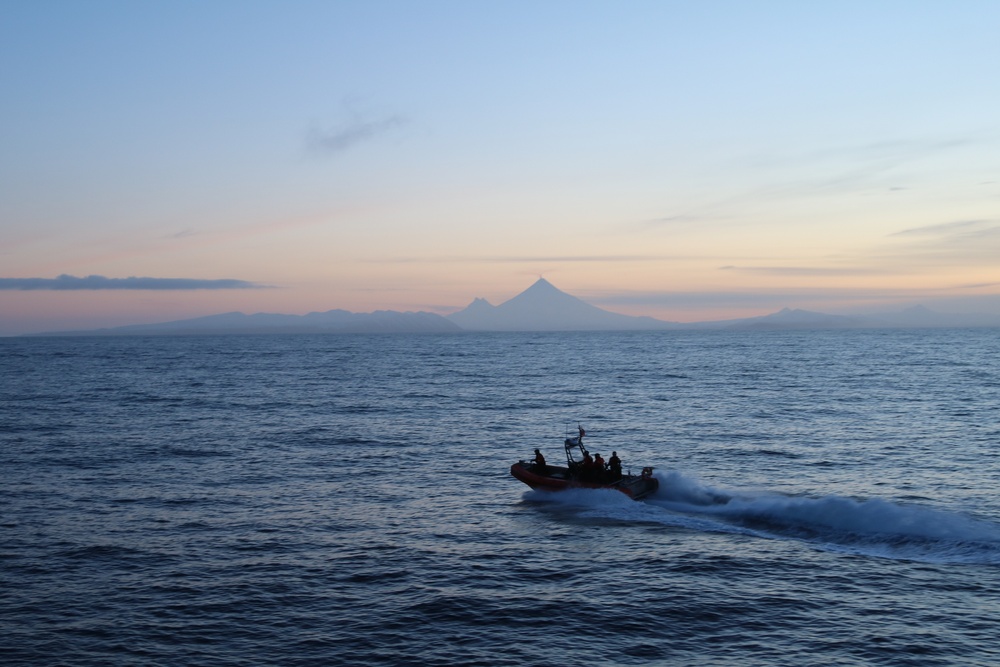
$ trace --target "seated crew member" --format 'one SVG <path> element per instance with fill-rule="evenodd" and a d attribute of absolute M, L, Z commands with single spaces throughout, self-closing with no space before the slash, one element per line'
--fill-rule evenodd
<path fill-rule="evenodd" d="M 608 468 L 612 481 L 619 481 L 622 477 L 622 470 L 621 461 L 614 450 L 608 462 Z"/>
<path fill-rule="evenodd" d="M 543 473 L 547 470 L 545 458 L 537 447 L 534 451 L 535 455 L 533 460 L 536 468 L 538 472 Z"/>
<path fill-rule="evenodd" d="M 592 480 L 594 476 L 594 461 L 589 453 L 585 453 L 580 472 L 580 478 L 586 481 Z"/>

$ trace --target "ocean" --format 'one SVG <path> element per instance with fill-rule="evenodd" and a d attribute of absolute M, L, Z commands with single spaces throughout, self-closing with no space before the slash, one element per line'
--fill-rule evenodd
<path fill-rule="evenodd" d="M 166 337 L 0 338 L 0 663 L 7 665 L 417 665 L 421 667 L 560 665 L 998 665 L 1000 657 L 1000 330 L 971 329 L 814 331 Z M 552 464 L 580 423 L 591 451 L 618 452 L 627 471 L 653 465 L 661 489 L 643 502 L 612 490 L 532 491 L 509 475 L 510 464 L 540 448 Z"/>

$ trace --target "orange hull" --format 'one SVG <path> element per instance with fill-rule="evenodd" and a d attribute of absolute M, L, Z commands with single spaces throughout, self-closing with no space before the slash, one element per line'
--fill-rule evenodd
<path fill-rule="evenodd" d="M 539 471 L 534 463 L 519 461 L 511 466 L 511 475 L 533 489 L 549 491 L 560 491 L 570 488 L 604 488 L 617 490 L 634 499 L 638 500 L 656 491 L 659 485 L 658 480 L 650 475 L 625 475 L 620 481 L 606 483 L 581 480 L 571 475 L 568 468 L 557 466 L 546 466 L 545 471 Z"/>

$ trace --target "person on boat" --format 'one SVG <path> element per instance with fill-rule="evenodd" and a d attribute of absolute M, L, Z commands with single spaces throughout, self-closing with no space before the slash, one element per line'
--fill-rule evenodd
<path fill-rule="evenodd" d="M 607 465 L 612 481 L 619 481 L 622 477 L 622 466 L 621 461 L 616 452 L 617 451 L 613 451 Z"/>
<path fill-rule="evenodd" d="M 605 477 L 605 462 L 599 453 L 595 453 L 593 461 L 593 472 L 595 481 L 603 482 Z"/>
<path fill-rule="evenodd" d="M 589 452 L 585 452 L 580 471 L 580 478 L 587 481 L 593 479 L 594 475 L 594 462 Z"/>
<path fill-rule="evenodd" d="M 536 468 L 539 473 L 543 473 L 547 470 L 545 458 L 537 447 L 534 451 L 535 454 L 534 459 L 534 463 Z"/>

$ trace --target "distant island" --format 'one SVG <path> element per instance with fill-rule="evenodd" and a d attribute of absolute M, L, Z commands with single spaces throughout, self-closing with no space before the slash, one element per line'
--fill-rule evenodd
<path fill-rule="evenodd" d="M 37 336 L 103 335 L 197 335 L 307 333 L 453 333 L 464 332 L 625 331 L 833 329 L 894 327 L 955 327 L 1000 326 L 1000 316 L 980 315 L 946 315 L 918 306 L 900 312 L 868 317 L 851 317 L 786 308 L 768 315 L 740 319 L 691 323 L 671 322 L 643 316 L 629 316 L 601 309 L 558 289 L 544 278 L 539 278 L 532 286 L 497 307 L 478 297 L 465 308 L 446 316 L 428 312 L 377 311 L 370 313 L 354 313 L 341 309 L 297 315 L 262 313 L 249 315 L 235 312 L 161 323 L 132 325 L 102 329 L 31 334 Z"/>

